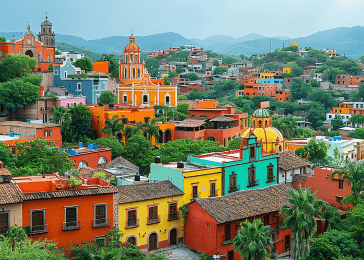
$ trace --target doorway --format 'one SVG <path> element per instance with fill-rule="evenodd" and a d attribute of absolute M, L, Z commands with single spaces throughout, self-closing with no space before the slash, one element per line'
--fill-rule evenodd
<path fill-rule="evenodd" d="M 170 245 L 176 245 L 178 240 L 177 235 L 177 230 L 176 228 L 172 228 L 174 229 L 170 230 Z"/>
<path fill-rule="evenodd" d="M 158 242 L 158 238 L 156 233 L 152 233 L 151 235 L 150 233 L 148 244 L 148 250 L 150 251 L 158 249 L 157 242 Z"/>

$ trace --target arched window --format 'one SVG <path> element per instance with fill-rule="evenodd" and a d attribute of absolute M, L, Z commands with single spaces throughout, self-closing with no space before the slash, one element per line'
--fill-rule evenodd
<path fill-rule="evenodd" d="M 149 98 L 148 94 L 143 94 L 142 99 L 142 104 L 145 105 L 149 104 Z"/>
<path fill-rule="evenodd" d="M 124 91 L 123 96 L 123 103 L 126 104 L 128 103 L 128 97 L 126 93 Z"/>
<path fill-rule="evenodd" d="M 107 163 L 107 159 L 104 157 L 100 157 L 98 161 L 98 166 L 99 168 L 103 168 L 106 164 Z"/>
<path fill-rule="evenodd" d="M 140 68 L 138 68 L 138 72 L 137 77 L 140 78 L 141 76 L 140 72 Z"/>
<path fill-rule="evenodd" d="M 47 57 L 48 62 L 51 62 L 52 60 L 51 55 L 49 53 Z"/>
<path fill-rule="evenodd" d="M 171 105 L 170 100 L 170 96 L 168 92 L 165 96 L 165 106 L 170 106 Z"/>
<path fill-rule="evenodd" d="M 41 53 L 38 53 L 38 61 L 41 61 Z"/>
<path fill-rule="evenodd" d="M 130 57 L 130 63 L 133 63 L 133 54 L 131 52 Z"/>
<path fill-rule="evenodd" d="M 80 169 L 86 167 L 88 167 L 88 165 L 87 161 L 81 161 L 79 164 L 78 168 Z"/>
<path fill-rule="evenodd" d="M 136 55 L 135 53 L 135 63 L 139 63 L 138 57 L 139 58 L 137 53 Z"/>
<path fill-rule="evenodd" d="M 128 69 L 124 68 L 124 79 L 127 79 L 127 70 Z"/>
<path fill-rule="evenodd" d="M 125 63 L 128 63 L 128 54 L 125 54 Z"/>

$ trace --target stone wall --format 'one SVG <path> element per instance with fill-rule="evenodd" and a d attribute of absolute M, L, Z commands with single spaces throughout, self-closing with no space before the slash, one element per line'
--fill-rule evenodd
<path fill-rule="evenodd" d="M 40 75 L 44 76 L 42 81 L 41 86 L 44 86 L 44 91 L 49 91 L 49 87 L 54 86 L 54 79 L 53 72 L 33 72 L 33 74 Z"/>

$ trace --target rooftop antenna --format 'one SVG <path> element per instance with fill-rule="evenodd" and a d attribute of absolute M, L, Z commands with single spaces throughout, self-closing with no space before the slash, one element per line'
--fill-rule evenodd
<path fill-rule="evenodd" d="M 45 17 L 47 21 L 48 17 L 48 12 L 46 10 L 46 17 Z"/>
<path fill-rule="evenodd" d="M 132 27 L 131 32 L 130 30 L 132 37 L 133 35 L 133 29 Z"/>
<path fill-rule="evenodd" d="M 28 20 L 28 27 L 30 27 L 30 22 Z"/>

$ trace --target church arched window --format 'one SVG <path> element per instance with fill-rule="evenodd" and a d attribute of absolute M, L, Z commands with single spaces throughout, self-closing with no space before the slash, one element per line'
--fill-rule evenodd
<path fill-rule="evenodd" d="M 127 79 L 127 70 L 128 69 L 124 68 L 124 79 Z"/>
<path fill-rule="evenodd" d="M 139 58 L 137 53 L 136 55 L 135 53 L 135 63 L 139 63 L 138 57 Z"/>
<path fill-rule="evenodd" d="M 125 63 L 128 63 L 128 54 L 125 54 Z"/>
<path fill-rule="evenodd" d="M 133 63 L 133 54 L 131 52 L 130 57 L 130 63 Z"/>
<path fill-rule="evenodd" d="M 137 77 L 140 78 L 141 77 L 140 72 L 140 68 L 138 68 L 138 72 Z"/>

